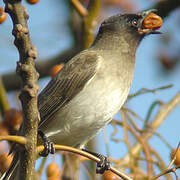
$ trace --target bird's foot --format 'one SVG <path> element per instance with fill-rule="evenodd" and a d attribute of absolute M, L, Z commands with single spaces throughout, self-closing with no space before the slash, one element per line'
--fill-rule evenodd
<path fill-rule="evenodd" d="M 110 169 L 110 162 L 107 158 L 107 157 L 101 154 L 89 151 L 85 149 L 82 149 L 82 150 L 91 154 L 99 158 L 100 160 L 101 161 L 97 163 L 96 172 L 98 174 L 103 174 L 105 171 Z"/>
<path fill-rule="evenodd" d="M 38 154 L 41 155 L 39 156 L 45 157 L 49 155 L 49 153 L 52 154 L 56 153 L 55 152 L 55 150 L 53 142 L 50 141 L 45 135 L 42 131 L 38 130 L 38 134 L 41 138 L 43 142 L 44 148 L 44 150 Z"/>

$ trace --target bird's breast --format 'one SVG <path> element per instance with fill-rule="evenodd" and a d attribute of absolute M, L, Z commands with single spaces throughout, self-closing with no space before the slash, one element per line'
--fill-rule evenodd
<path fill-rule="evenodd" d="M 69 103 L 59 110 L 53 118 L 49 120 L 46 126 L 45 122 L 41 128 L 50 139 L 55 143 L 73 146 L 78 146 L 82 144 L 92 137 L 96 135 L 100 129 L 104 127 L 113 117 L 118 111 L 124 103 L 127 97 L 130 88 L 131 80 L 130 81 L 123 77 L 125 76 L 119 76 L 119 71 L 114 71 L 102 68 L 96 74 L 84 88 L 84 89 L 75 96 Z M 48 126 L 48 128 L 45 127 Z"/>

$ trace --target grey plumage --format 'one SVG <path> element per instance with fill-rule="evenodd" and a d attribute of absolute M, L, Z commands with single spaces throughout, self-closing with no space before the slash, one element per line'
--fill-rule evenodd
<path fill-rule="evenodd" d="M 98 131 L 108 123 L 123 104 L 127 97 L 129 91 L 133 76 L 135 60 L 135 53 L 138 45 L 143 36 L 139 35 L 138 32 L 134 34 L 134 28 L 129 30 L 127 23 L 128 19 L 134 17 L 134 15 L 122 16 L 118 15 L 107 20 L 103 23 L 100 29 L 100 32 L 91 48 L 82 52 L 76 56 L 68 63 L 65 66 L 50 82 L 47 87 L 40 94 L 38 104 L 41 117 L 41 121 L 39 124 L 39 129 L 46 134 L 47 137 L 54 143 L 77 147 L 81 147 L 88 140 L 97 134 Z M 137 15 L 135 17 L 140 18 Z"/>
<path fill-rule="evenodd" d="M 38 100 L 38 104 L 41 120 L 39 123 L 39 128 L 50 140 L 56 144 L 67 145 L 80 148 L 91 138 L 97 134 L 106 124 L 110 122 L 113 117 L 118 111 L 124 103 L 128 95 L 133 77 L 135 62 L 135 55 L 138 45 L 145 35 L 155 33 L 157 31 L 150 29 L 140 33 L 138 29 L 143 29 L 142 25 L 143 19 L 152 11 L 145 11 L 138 14 L 133 14 L 117 15 L 109 18 L 102 23 L 98 34 L 92 46 L 88 49 L 81 52 L 69 61 L 59 73 L 54 77 L 39 95 Z M 13 169 L 17 166 L 17 157 L 12 166 L 13 168 L 7 172 L 3 179 L 6 180 L 10 179 Z"/>
<path fill-rule="evenodd" d="M 126 63 L 116 62 L 117 57 L 114 55 L 114 61 L 108 60 L 114 52 L 106 52 L 105 55 L 103 51 L 95 52 L 92 47 L 92 50 L 85 51 L 74 58 L 88 57 L 92 55 L 95 59 L 90 64 L 92 69 L 92 73 L 88 78 L 90 79 L 79 79 L 82 78 L 86 78 L 86 76 L 89 72 L 89 68 L 85 68 L 79 69 L 79 74 L 72 78 L 76 82 L 74 86 L 71 84 L 71 88 L 75 87 L 78 92 L 74 92 L 74 89 L 69 89 L 69 92 L 67 92 L 66 88 L 71 82 L 67 82 L 60 84 L 65 87 L 65 92 L 64 96 L 57 96 L 59 89 L 57 85 L 60 82 L 51 81 L 51 83 L 54 83 L 56 87 L 51 91 L 50 95 L 55 95 L 55 97 L 50 97 L 50 100 L 46 99 L 46 103 L 45 106 L 39 106 L 40 114 L 50 107 L 51 111 L 49 112 L 56 111 L 56 113 L 48 114 L 47 118 L 45 118 L 41 121 L 39 125 L 39 129 L 44 132 L 49 139 L 58 144 L 68 145 L 70 146 L 79 147 L 85 143 L 88 139 L 92 137 L 104 126 L 111 120 L 114 115 L 120 108 L 124 102 L 128 94 L 128 93 L 132 79 L 134 68 L 134 60 Z M 43 91 L 40 95 L 39 104 L 41 104 L 41 98 L 48 98 L 43 94 L 47 92 Z M 63 78 L 64 72 L 62 68 L 62 73 L 60 72 L 55 79 Z M 81 83 L 77 90 L 77 83 L 80 81 Z M 104 56 L 109 57 L 105 62 Z M 73 98 L 73 93 L 77 93 Z M 119 68 L 123 68 L 120 72 Z M 128 71 L 126 66 L 130 69 Z M 60 100 L 64 97 L 63 101 Z M 123 83 L 126 86 L 122 86 Z"/>

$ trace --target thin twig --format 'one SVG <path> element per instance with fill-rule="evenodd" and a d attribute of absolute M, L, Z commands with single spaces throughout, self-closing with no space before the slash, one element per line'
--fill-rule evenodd
<path fill-rule="evenodd" d="M 0 78 L 0 105 L 2 112 L 3 113 L 9 110 L 10 108 L 7 97 L 5 88 L 4 87 L 1 77 Z"/>
<path fill-rule="evenodd" d="M 172 147 L 168 142 L 160 133 L 156 132 L 154 132 L 155 137 L 156 136 L 160 138 L 159 139 L 163 142 L 164 142 L 165 145 L 170 149 L 172 149 Z"/>
<path fill-rule="evenodd" d="M 155 131 L 162 123 L 165 119 L 175 108 L 179 103 L 180 105 L 180 92 L 179 92 L 167 103 L 162 105 L 154 118 L 151 122 L 149 126 Z M 133 146 L 131 150 L 133 154 L 136 154 L 142 147 L 141 143 L 137 142 L 139 143 L 137 143 Z M 153 134 L 154 133 L 149 133 L 149 131 L 145 132 L 142 133 L 142 136 L 144 140 L 148 140 Z M 124 156 L 123 160 L 128 163 L 129 161 L 129 155 L 127 154 L 128 155 Z"/>
<path fill-rule="evenodd" d="M 144 119 L 142 117 L 132 110 L 128 108 L 124 107 L 123 107 L 120 109 L 124 109 L 135 117 L 142 122 L 144 122 Z"/>
<path fill-rule="evenodd" d="M 94 156 L 91 154 L 86 152 L 79 149 L 73 148 L 68 146 L 58 145 L 54 145 L 54 147 L 56 150 L 60 150 L 74 153 L 85 157 L 98 163 L 99 161 L 100 163 L 100 159 L 95 156 Z M 111 166 L 110 169 L 110 170 L 116 174 L 124 180 L 133 180 L 129 177 L 124 173 L 123 173 Z M 37 153 L 39 153 L 44 150 L 44 146 L 40 145 L 42 146 L 38 146 L 37 149 Z"/>
<path fill-rule="evenodd" d="M 126 120 L 125 111 L 123 110 L 121 110 L 121 114 L 123 127 L 124 133 L 123 132 L 124 136 L 124 141 L 126 145 L 130 155 L 130 162 L 132 157 L 131 154 L 131 147 L 130 142 L 128 138 L 128 130 Z"/>
<path fill-rule="evenodd" d="M 70 1 L 76 9 L 80 15 L 84 17 L 85 16 L 88 14 L 87 9 L 77 0 L 70 0 Z"/>
<path fill-rule="evenodd" d="M 149 109 L 146 117 L 145 120 L 143 129 L 147 128 L 148 123 L 150 119 L 152 113 L 154 109 L 157 105 L 161 105 L 164 104 L 160 101 L 156 101 L 154 102 L 153 102 Z"/>
<path fill-rule="evenodd" d="M 180 141 L 175 151 L 174 156 L 168 166 L 167 169 L 169 169 L 172 165 L 176 159 L 176 157 L 178 150 L 180 146 Z"/>
<path fill-rule="evenodd" d="M 39 169 L 38 168 L 37 173 L 41 176 L 43 172 L 45 164 L 47 160 L 47 157 L 44 157 L 41 162 Z"/>
<path fill-rule="evenodd" d="M 111 124 L 113 128 L 114 131 L 111 133 L 110 137 L 112 141 L 116 142 L 123 141 L 124 143 L 124 140 L 121 140 L 113 137 L 119 132 L 119 131 L 117 127 L 116 126 L 116 121 L 117 121 L 122 124 L 120 125 L 123 126 L 122 122 L 121 122 L 117 120 L 113 119 L 111 122 Z"/>
<path fill-rule="evenodd" d="M 94 178 L 92 174 L 90 172 L 88 168 L 88 165 L 84 162 L 82 162 L 82 166 L 83 165 L 89 179 L 89 180 L 93 180 Z"/>
<path fill-rule="evenodd" d="M 152 159 L 151 155 L 149 151 L 149 147 L 145 140 L 139 136 L 135 130 L 129 125 L 126 122 L 126 126 L 129 131 L 133 134 L 138 141 L 139 142 L 141 143 L 143 150 L 147 160 L 148 172 L 148 177 L 150 178 L 151 173 L 152 169 L 152 162 L 151 164 Z M 130 156 L 128 153 L 129 157 L 128 155 L 129 159 L 128 164 L 131 163 L 131 156 L 134 156 L 132 157 L 137 156 L 135 155 L 139 153 L 137 151 L 136 154 L 132 153 L 132 148 L 131 148 L 130 152 Z M 115 123 L 119 125 L 120 125 L 122 124 L 118 121 L 113 120 L 113 123 Z M 126 115 L 128 115 L 127 113 Z"/>
<path fill-rule="evenodd" d="M 93 155 L 81 150 L 66 146 L 58 145 L 54 145 L 54 146 L 56 150 L 61 150 L 70 152 L 81 155 L 98 163 L 99 161 L 100 163 L 100 159 L 95 156 L 93 156 Z M 27 139 L 21 136 L 0 136 L 0 141 L 3 141 L 4 140 L 16 142 L 20 144 L 25 145 L 27 143 Z M 110 167 L 110 170 L 116 174 L 118 175 L 125 180 L 133 180 L 125 174 L 112 167 Z M 43 151 L 44 147 L 44 145 L 43 147 L 42 145 L 37 147 L 37 153 L 41 153 L 39 152 Z"/>
<path fill-rule="evenodd" d="M 151 147 L 150 146 L 150 150 L 153 156 L 157 159 L 158 163 L 156 164 L 160 171 L 161 173 L 165 168 L 166 170 L 166 165 L 164 161 L 156 150 Z M 173 180 L 172 176 L 170 175 L 172 174 L 167 174 L 165 175 L 167 179 L 168 180 Z"/>
<path fill-rule="evenodd" d="M 180 169 L 180 165 L 175 167 L 174 167 L 170 169 L 167 169 L 163 171 L 159 174 L 153 177 L 152 180 L 155 180 L 162 176 L 163 176 L 169 173 L 174 172 L 177 170 L 175 169 Z"/>
<path fill-rule="evenodd" d="M 146 179 L 150 179 L 150 178 L 152 174 L 152 168 L 153 170 L 151 161 L 152 159 L 151 154 L 149 148 L 148 142 L 143 140 L 143 138 L 140 138 L 142 137 L 137 134 L 137 133 L 131 126 L 127 125 L 128 130 L 132 133 L 141 144 L 145 155 L 147 160 L 147 166 L 148 174 L 148 178 Z M 130 157 L 131 159 L 131 155 L 132 156 L 135 154 L 131 154 Z"/>
<path fill-rule="evenodd" d="M 158 90 L 165 90 L 165 89 L 173 87 L 173 86 L 171 83 L 170 85 L 162 86 L 157 88 L 151 89 L 143 88 L 138 91 L 135 93 L 128 96 L 128 100 L 130 100 L 132 98 L 136 97 L 136 96 L 148 93 L 157 93 Z"/>
<path fill-rule="evenodd" d="M 8 135 L 6 136 L 0 136 L 0 141 L 4 141 L 3 140 L 15 142 L 19 144 L 23 145 L 27 144 L 27 138 L 26 138 L 22 136 L 16 136 Z"/>
<path fill-rule="evenodd" d="M 142 133 L 142 130 L 138 127 L 134 121 L 134 118 L 133 120 L 131 116 L 128 111 L 127 113 L 126 111 L 126 114 L 128 118 L 128 120 L 136 131 L 140 133 Z"/>

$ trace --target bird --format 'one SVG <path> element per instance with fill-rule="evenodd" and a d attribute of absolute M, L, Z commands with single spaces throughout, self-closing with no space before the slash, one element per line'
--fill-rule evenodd
<path fill-rule="evenodd" d="M 56 144 L 71 146 L 80 149 L 103 128 L 110 122 L 114 116 L 120 109 L 126 101 L 132 82 L 134 73 L 136 58 L 136 51 L 140 43 L 145 36 L 152 34 L 159 34 L 160 32 L 156 30 L 161 26 L 157 22 L 161 23 L 161 18 L 155 14 L 155 10 L 147 10 L 134 14 L 117 14 L 106 19 L 100 26 L 99 31 L 91 47 L 82 51 L 65 64 L 65 65 L 50 81 L 47 85 L 40 93 L 38 97 L 38 107 L 40 115 L 40 121 L 38 127 L 39 133 L 50 141 Z M 9 171 L 3 176 L 5 180 L 9 180 L 19 161 L 17 156 Z"/>

